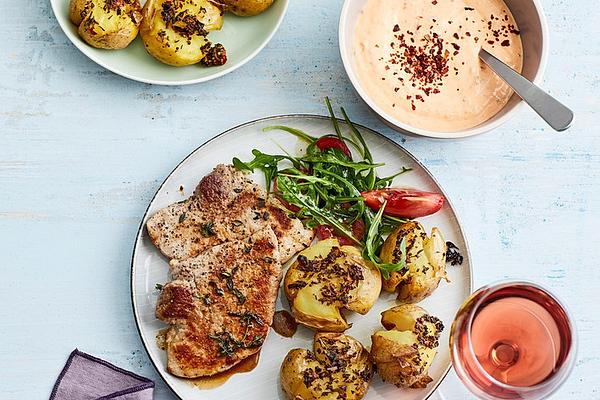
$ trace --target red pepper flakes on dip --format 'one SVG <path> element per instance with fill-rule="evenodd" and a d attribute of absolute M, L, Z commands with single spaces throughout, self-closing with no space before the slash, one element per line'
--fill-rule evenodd
<path fill-rule="evenodd" d="M 353 40 L 353 52 L 357 73 L 362 87 L 379 107 L 388 114 L 411 126 L 434 131 L 458 131 L 474 127 L 488 120 L 501 110 L 512 95 L 512 90 L 486 66 L 479 60 L 478 53 L 482 46 L 519 72 L 522 68 L 522 43 L 517 25 L 509 9 L 502 0 L 443 0 L 433 1 L 419 0 L 368 0 L 361 12 Z"/>

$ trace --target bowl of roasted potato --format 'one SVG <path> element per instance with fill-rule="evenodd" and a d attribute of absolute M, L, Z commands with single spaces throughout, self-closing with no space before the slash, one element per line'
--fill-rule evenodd
<path fill-rule="evenodd" d="M 256 56 L 270 40 L 282 22 L 289 0 L 51 0 L 53 11 L 62 29 L 74 45 L 94 62 L 115 73 L 127 78 L 146 83 L 165 85 L 184 85 L 204 82 L 224 75 L 238 68 Z"/>

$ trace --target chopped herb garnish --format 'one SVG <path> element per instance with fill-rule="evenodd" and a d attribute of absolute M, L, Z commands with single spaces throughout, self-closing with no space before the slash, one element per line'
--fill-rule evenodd
<path fill-rule="evenodd" d="M 162 291 L 164 287 L 162 284 L 158 283 L 155 284 L 155 289 L 159 291 Z"/>
<path fill-rule="evenodd" d="M 462 265 L 464 258 L 461 254 L 459 248 L 453 243 L 449 241 L 445 243 L 447 248 L 446 253 L 446 262 L 450 263 L 450 265 L 454 266 L 458 265 Z"/>
<path fill-rule="evenodd" d="M 225 279 L 226 286 L 229 292 L 233 294 L 237 299 L 239 304 L 244 304 L 246 300 L 246 297 L 241 291 L 234 287 L 234 283 L 233 280 L 236 273 L 239 267 L 234 267 L 231 272 L 223 271 L 220 272 L 219 276 Z"/>
<path fill-rule="evenodd" d="M 181 223 L 185 221 L 186 217 L 187 214 L 185 212 L 183 213 L 179 216 L 179 218 L 178 222 Z"/>
<path fill-rule="evenodd" d="M 246 343 L 246 348 L 252 348 L 259 347 L 263 344 L 264 340 L 263 336 L 255 335 L 252 340 L 252 341 L 247 344 Z"/>
<path fill-rule="evenodd" d="M 214 229 L 215 225 L 214 222 L 209 222 L 201 225 L 201 232 L 204 237 L 207 237 L 214 236 L 216 233 Z"/>
<path fill-rule="evenodd" d="M 244 304 L 246 300 L 246 296 L 237 289 L 233 287 L 232 292 L 236 297 L 237 299 L 239 304 Z"/>
<path fill-rule="evenodd" d="M 230 333 L 224 331 L 216 334 L 210 335 L 208 337 L 216 341 L 217 341 L 219 349 L 218 351 L 220 356 L 227 357 L 233 356 L 238 349 L 244 347 L 243 342 L 239 341 L 232 337 Z"/>
<path fill-rule="evenodd" d="M 252 326 L 255 321 L 258 325 L 263 326 L 264 324 L 263 320 L 257 315 L 251 312 L 229 312 L 228 315 L 238 317 L 240 318 L 240 322 L 245 326 Z"/>
<path fill-rule="evenodd" d="M 196 297 L 204 302 L 204 304 L 208 306 L 212 304 L 213 303 L 212 300 L 208 294 L 204 295 L 200 295 L 196 296 Z"/>

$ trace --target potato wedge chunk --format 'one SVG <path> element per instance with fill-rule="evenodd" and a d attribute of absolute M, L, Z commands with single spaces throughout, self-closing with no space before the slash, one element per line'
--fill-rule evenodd
<path fill-rule="evenodd" d="M 142 19 L 142 8 L 139 0 L 71 0 L 69 11 L 70 20 L 78 27 L 78 32 L 81 38 L 93 47 L 105 49 L 121 49 L 127 47 L 137 36 Z"/>
<path fill-rule="evenodd" d="M 332 238 L 321 241 L 301 252 L 296 260 L 287 271 L 284 281 L 284 289 L 291 306 L 292 313 L 297 322 L 318 331 L 341 332 L 349 328 L 349 326 L 340 310 L 345 309 L 364 314 L 368 312 L 379 296 L 381 288 L 381 275 L 378 269 L 369 263 L 364 261 L 359 250 L 352 246 L 341 246 L 337 240 Z"/>
<path fill-rule="evenodd" d="M 239 16 L 254 16 L 259 14 L 263 12 L 271 6 L 274 0 L 215 0 L 215 2 L 223 6 L 225 10 L 233 13 Z"/>
<path fill-rule="evenodd" d="M 445 266 L 446 262 L 446 243 L 439 229 L 434 227 L 430 236 L 427 235 L 422 225 L 416 221 L 409 221 L 393 231 L 385 241 L 381 251 L 381 259 L 387 263 L 398 263 L 402 257 L 406 257 L 406 269 L 391 273 L 389 279 L 384 280 L 383 289 L 389 292 L 398 292 L 398 299 L 405 303 L 416 303 L 428 296 L 437 288 L 441 279 L 447 279 Z M 405 245 L 405 254 L 401 251 Z"/>
<path fill-rule="evenodd" d="M 440 320 L 428 314 L 423 308 L 408 304 L 394 307 L 383 312 L 381 321 L 386 330 L 377 331 L 372 336 L 372 343 L 371 352 L 382 380 L 400 387 L 411 388 L 422 388 L 432 381 L 427 372 L 435 357 L 439 343 L 439 337 L 444 327 Z"/>
<path fill-rule="evenodd" d="M 282 363 L 280 377 L 282 388 L 289 400 L 301 400 L 340 399 L 357 400 L 363 398 L 367 391 L 373 374 L 373 364 L 368 352 L 359 341 L 349 336 L 339 333 L 317 333 L 314 338 L 313 351 L 302 349 L 294 349 L 289 352 Z"/>
<path fill-rule="evenodd" d="M 211 45 L 207 38 L 208 32 L 221 29 L 223 22 L 223 12 L 219 7 L 207 0 L 147 0 L 143 9 L 143 21 L 140 27 L 140 35 L 148 52 L 161 62 L 174 66 L 184 66 L 198 63 L 205 57 Z"/>

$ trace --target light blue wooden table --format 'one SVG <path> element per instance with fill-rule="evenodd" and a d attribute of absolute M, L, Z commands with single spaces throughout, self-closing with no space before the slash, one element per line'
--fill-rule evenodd
<path fill-rule="evenodd" d="M 477 286 L 503 278 L 526 278 L 548 286 L 571 306 L 579 329 L 580 356 L 571 378 L 553 398 L 558 399 L 600 399 L 600 263 L 600 141 L 598 137 L 600 84 L 600 26 L 597 0 L 543 0 L 551 30 L 551 55 L 544 86 L 576 110 L 576 120 L 571 130 L 560 135 L 551 131 L 529 110 L 522 110 L 514 120 L 492 133 L 462 141 L 434 141 L 403 137 L 385 128 L 356 96 L 343 70 L 337 47 L 337 20 L 342 1 L 294 0 L 277 36 L 255 60 L 224 78 L 192 87 L 158 87 L 128 81 L 95 65 L 71 45 L 58 27 L 47 0 L 1 1 L 0 28 L 3 39 L 0 45 L 0 377 L 0 400 L 28 400 L 48 398 L 52 384 L 74 346 L 157 381 L 156 400 L 175 399 L 152 368 L 138 338 L 130 308 L 129 281 L 131 249 L 141 216 L 160 182 L 181 159 L 205 140 L 234 125 L 268 115 L 291 113 L 324 113 L 322 98 L 327 95 L 346 107 L 355 120 L 392 136 L 428 166 L 454 201 L 471 246 Z M 471 399 L 452 373 L 441 387 L 447 399 Z"/>

